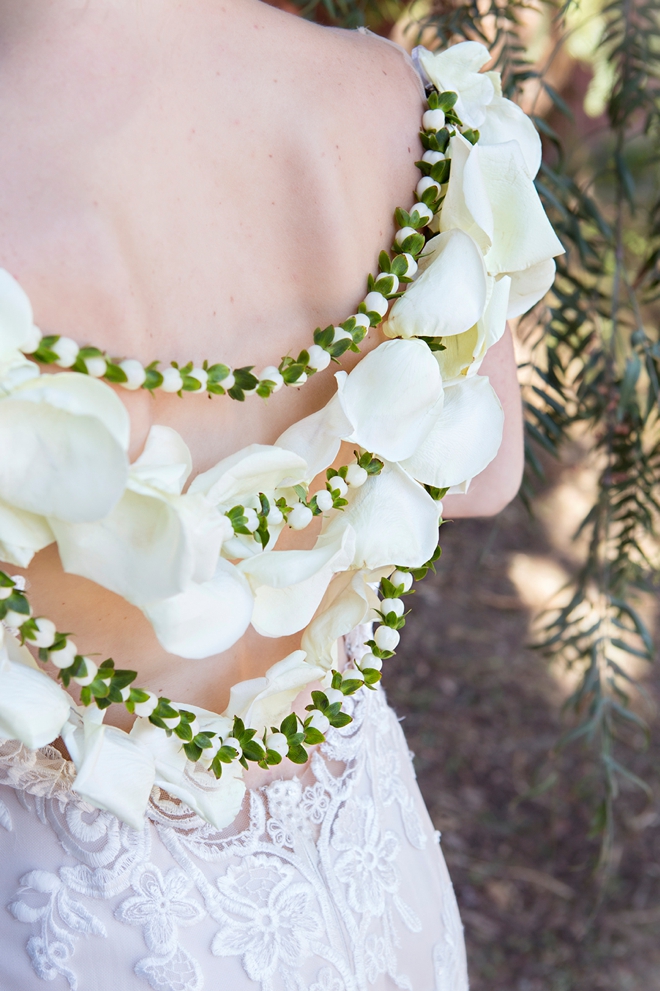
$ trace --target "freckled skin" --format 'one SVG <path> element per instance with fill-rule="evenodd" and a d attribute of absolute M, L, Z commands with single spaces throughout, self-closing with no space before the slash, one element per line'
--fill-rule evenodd
<path fill-rule="evenodd" d="M 380 249 L 392 243 L 394 207 L 410 205 L 418 174 L 413 164 L 421 155 L 417 134 L 423 108 L 415 78 L 400 53 L 372 38 L 321 28 L 254 0 L 238 0 L 224 8 L 212 0 L 183 3 L 172 0 L 21 0 L 0 0 L 0 129 L 12 138 L 0 144 L 0 263 L 20 281 L 32 300 L 37 325 L 46 333 L 60 333 L 139 360 L 218 361 L 261 368 L 310 344 L 313 328 L 345 319 L 360 302 Z M 233 682 L 258 675 L 298 646 L 300 636 L 270 641 L 250 632 L 226 654 L 202 661 L 182 661 L 164 652 L 139 611 L 89 581 L 63 574 L 52 546 L 37 555 L 27 574 L 34 608 L 74 634 L 79 649 L 139 670 L 141 683 L 172 698 L 222 710 Z M 335 392 L 331 369 L 299 390 L 288 389 L 265 403 L 254 396 L 241 405 L 226 398 L 118 392 L 132 416 L 131 457 L 140 451 L 152 423 L 177 428 L 191 449 L 196 474 L 250 442 L 272 443 L 288 425 L 320 407 Z M 488 513 L 510 498 L 520 470 L 517 392 L 510 344 L 506 341 L 489 356 L 494 384 L 512 411 L 504 450 L 463 502 L 447 500 L 447 516 Z M 310 545 L 313 528 L 294 536 L 297 546 Z M 372 330 L 365 348 L 376 346 L 382 338 Z"/>

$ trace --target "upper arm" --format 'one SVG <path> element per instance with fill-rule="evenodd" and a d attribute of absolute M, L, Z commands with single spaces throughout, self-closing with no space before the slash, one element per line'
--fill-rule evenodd
<path fill-rule="evenodd" d="M 500 512 L 517 494 L 521 483 L 524 461 L 522 408 L 512 336 L 508 327 L 500 341 L 489 349 L 480 370 L 480 374 L 487 375 L 501 402 L 504 412 L 504 426 L 502 442 L 496 457 L 472 482 L 466 495 L 448 495 L 443 501 L 443 515 L 447 518 L 482 516 L 491 516 Z"/>

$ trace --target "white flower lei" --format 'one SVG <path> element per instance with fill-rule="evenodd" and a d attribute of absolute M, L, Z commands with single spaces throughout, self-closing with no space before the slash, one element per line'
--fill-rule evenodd
<path fill-rule="evenodd" d="M 540 162 L 540 140 L 531 122 L 516 105 L 502 98 L 498 73 L 480 71 L 491 57 L 483 46 L 467 41 L 436 55 L 419 48 L 416 54 L 430 83 L 421 134 L 424 150 L 413 208 L 395 211 L 398 227 L 391 255 L 383 251 L 358 311 L 337 327 L 317 328 L 311 347 L 254 376 L 252 366 L 233 370 L 223 364 L 143 366 L 35 329 L 28 298 L 6 271 L 0 277 L 0 558 L 26 567 L 35 552 L 56 540 L 65 570 L 90 578 L 143 609 L 165 649 L 188 659 L 226 651 L 251 625 L 264 636 L 279 637 L 303 630 L 302 647 L 259 678 L 233 686 L 225 715 L 171 702 L 135 685 L 136 672 L 117 669 L 110 658 L 98 666 L 46 617 L 33 617 L 26 594 L 8 574 L 0 574 L 0 735 L 38 748 L 62 735 L 78 770 L 74 788 L 89 801 L 139 828 L 151 789 L 156 782 L 220 828 L 232 821 L 245 794 L 241 767 L 307 761 L 309 747 L 324 741 L 327 729 L 351 722 L 342 707 L 345 698 L 380 681 L 383 662 L 394 654 L 406 618 L 402 597 L 434 565 L 444 492 L 461 491 L 497 455 L 504 417 L 493 388 L 477 372 L 489 347 L 502 336 L 507 318 L 522 313 L 542 297 L 554 279 L 554 256 L 562 252 L 532 183 Z M 168 427 L 153 426 L 141 456 L 130 466 L 127 457 L 129 427 L 126 409 L 101 379 L 133 389 L 267 397 L 285 385 L 299 386 L 349 349 L 357 351 L 368 329 L 382 323 L 387 340 L 347 373 L 337 372 L 337 393 L 326 407 L 289 428 L 274 445 L 249 445 L 184 486 L 193 466 L 182 437 Z M 337 670 L 337 640 L 375 617 L 380 622 L 362 657 L 342 673 Z M 304 529 L 317 514 L 323 517 L 321 536 L 310 551 L 276 551 L 282 528 Z M 130 734 L 103 724 L 105 709 L 121 703 L 138 718 Z M 27 646 L 37 649 L 40 662 L 53 664 L 64 686 L 81 685 L 81 706 L 41 670 Z M 312 682 L 321 682 L 303 719 L 291 710 L 296 695 Z M 355 462 L 331 470 L 342 441 L 355 443 Z M 325 469 L 326 487 L 310 495 L 309 484 Z M 34 360 L 69 370 L 43 376 Z M 219 783 L 210 789 L 207 769 Z"/>

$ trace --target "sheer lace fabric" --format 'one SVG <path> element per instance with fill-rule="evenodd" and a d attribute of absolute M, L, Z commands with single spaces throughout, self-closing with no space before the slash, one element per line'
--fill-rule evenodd
<path fill-rule="evenodd" d="M 11 742 L 0 747 L 0 902 L 0 988 L 4 991 L 34 991 L 44 981 L 57 991 L 203 991 L 384 991 L 395 988 L 417 991 L 467 991 L 463 935 L 456 903 L 436 836 L 417 787 L 403 733 L 380 689 L 355 702 L 353 724 L 332 732 L 298 776 L 249 790 L 243 811 L 231 828 L 220 832 L 155 788 L 143 831 L 138 832 L 82 802 L 71 789 L 71 765 L 50 747 L 36 753 Z"/>

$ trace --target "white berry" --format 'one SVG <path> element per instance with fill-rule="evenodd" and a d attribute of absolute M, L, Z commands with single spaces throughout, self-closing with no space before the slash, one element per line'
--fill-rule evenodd
<path fill-rule="evenodd" d="M 143 718 L 147 718 L 152 715 L 158 705 L 159 700 L 155 694 L 148 692 L 148 698 L 142 702 L 136 702 L 134 705 L 134 709 L 135 715 Z"/>
<path fill-rule="evenodd" d="M 376 312 L 379 316 L 384 317 L 387 312 L 389 305 L 389 301 L 380 293 L 372 290 L 365 298 L 364 303 L 368 312 Z"/>
<path fill-rule="evenodd" d="M 348 490 L 348 486 L 342 477 L 338 475 L 330 477 L 329 484 L 332 490 L 339 491 L 339 494 L 342 498 L 346 496 Z"/>
<path fill-rule="evenodd" d="M 14 590 L 14 586 L 0 586 L 0 601 L 9 598 L 13 594 Z"/>
<path fill-rule="evenodd" d="M 177 714 L 171 717 L 161 717 L 164 724 L 168 729 L 173 730 L 180 724 L 181 720 L 181 716 L 178 712 Z"/>
<path fill-rule="evenodd" d="M 30 644 L 38 648 L 47 648 L 51 647 L 55 639 L 56 627 L 52 621 L 44 617 L 35 618 L 35 622 L 37 629 L 34 638 L 29 640 Z"/>
<path fill-rule="evenodd" d="M 190 377 L 196 379 L 200 384 L 200 389 L 194 391 L 205 392 L 208 381 L 208 374 L 204 368 L 195 367 L 188 373 Z"/>
<path fill-rule="evenodd" d="M 405 274 L 408 277 L 413 277 L 417 271 L 418 265 L 416 261 L 413 256 L 408 253 L 403 253 L 398 257 L 405 259 L 407 264 L 407 268 Z"/>
<path fill-rule="evenodd" d="M 374 639 L 379 649 L 390 651 L 394 651 L 398 645 L 400 640 L 400 635 L 398 631 L 387 626 L 379 626 L 375 632 Z"/>
<path fill-rule="evenodd" d="M 371 652 L 369 652 L 362 657 L 361 662 L 364 669 L 373 669 L 379 671 L 382 669 L 383 663 L 382 659 L 378 657 Z"/>
<path fill-rule="evenodd" d="M 261 382 L 267 380 L 274 383 L 272 391 L 274 393 L 278 392 L 283 387 L 284 379 L 276 366 L 266 366 L 261 372 L 258 377 Z"/>
<path fill-rule="evenodd" d="M 308 378 L 307 373 L 303 371 L 295 382 L 289 383 L 295 387 L 299 387 L 305 384 Z"/>
<path fill-rule="evenodd" d="M 367 329 L 370 328 L 370 322 L 365 313 L 360 313 L 353 316 L 355 323 L 355 327 L 360 326 Z"/>
<path fill-rule="evenodd" d="M 43 335 L 38 327 L 33 324 L 30 330 L 30 336 L 20 348 L 21 351 L 26 354 L 31 354 L 38 349 Z"/>
<path fill-rule="evenodd" d="M 422 128 L 427 131 L 437 131 L 444 127 L 445 121 L 445 115 L 442 109 L 436 108 L 438 109 L 430 109 L 425 112 L 422 118 Z"/>
<path fill-rule="evenodd" d="M 397 293 L 399 286 L 399 278 L 393 273 L 380 273 L 375 282 L 375 288 L 379 290 L 379 284 L 383 284 L 387 281 L 387 285 L 392 287 L 387 289 L 388 294 Z"/>
<path fill-rule="evenodd" d="M 124 388 L 132 391 L 140 388 L 146 380 L 146 373 L 141 363 L 135 359 L 126 359 L 120 363 L 120 367 L 126 376 L 126 382 L 120 383 Z"/>
<path fill-rule="evenodd" d="M 331 705 L 338 702 L 343 704 L 345 697 L 341 690 L 332 688 L 324 689 L 324 694 L 325 694 L 329 704 Z"/>
<path fill-rule="evenodd" d="M 322 512 L 326 512 L 333 508 L 333 498 L 330 492 L 327 489 L 319 491 L 316 495 L 316 502 L 318 507 Z"/>
<path fill-rule="evenodd" d="M 79 347 L 75 341 L 67 337 L 60 337 L 49 349 L 56 354 L 58 365 L 65 368 L 71 367 L 76 362 L 79 351 Z"/>
<path fill-rule="evenodd" d="M 317 371 L 323 371 L 329 364 L 331 360 L 330 353 L 318 345 L 314 344 L 309 347 L 308 350 L 309 357 L 308 362 L 309 367 L 314 369 Z"/>
<path fill-rule="evenodd" d="M 368 477 L 368 472 L 361 466 L 356 463 L 348 466 L 346 477 L 346 481 L 348 485 L 357 488 L 361 487 L 366 481 Z"/>
<path fill-rule="evenodd" d="M 246 520 L 245 527 L 253 534 L 259 527 L 259 519 L 255 510 L 249 507 L 244 509 L 244 513 Z"/>
<path fill-rule="evenodd" d="M 7 612 L 4 618 L 4 621 L 8 627 L 15 628 L 19 628 L 30 617 L 26 614 L 20 613 L 10 609 Z"/>
<path fill-rule="evenodd" d="M 355 680 L 363 682 L 364 680 L 364 676 L 362 672 L 357 668 L 352 666 L 344 670 L 343 675 L 343 680 Z"/>
<path fill-rule="evenodd" d="M 284 518 L 282 513 L 280 509 L 276 506 L 271 506 L 268 514 L 266 518 L 267 522 L 270 526 L 276 526 L 282 523 Z"/>
<path fill-rule="evenodd" d="M 445 160 L 445 154 L 438 151 L 434 151 L 428 150 L 424 152 L 422 157 L 422 161 L 428 164 L 433 165 Z"/>
<path fill-rule="evenodd" d="M 421 198 L 429 189 L 433 189 L 435 195 L 439 197 L 441 190 L 440 184 L 439 184 L 429 176 L 423 176 L 416 185 L 416 195 Z"/>
<path fill-rule="evenodd" d="M 416 212 L 422 220 L 427 223 L 431 221 L 433 217 L 433 212 L 426 204 L 420 201 L 414 204 L 411 210 L 411 214 Z"/>
<path fill-rule="evenodd" d="M 221 382 L 222 387 L 227 391 L 234 387 L 235 383 L 235 376 L 231 371 Z"/>
<path fill-rule="evenodd" d="M 78 684 L 82 686 L 89 686 L 94 680 L 98 671 L 97 665 L 89 657 L 84 657 L 86 669 L 86 674 L 82 675 L 74 676 L 73 680 Z"/>
<path fill-rule="evenodd" d="M 77 654 L 77 647 L 73 641 L 67 639 L 63 647 L 58 650 L 49 652 L 49 659 L 55 667 L 62 669 L 70 667 L 73 663 Z"/>
<path fill-rule="evenodd" d="M 238 740 L 234 737 L 230 736 L 223 741 L 223 746 L 227 746 L 232 748 L 237 751 L 237 760 L 242 756 L 242 749 Z"/>
<path fill-rule="evenodd" d="M 320 733 L 325 734 L 328 730 L 330 726 L 330 722 L 327 716 L 318 710 L 312 714 L 309 726 L 317 729 Z"/>
<path fill-rule="evenodd" d="M 277 732 L 271 734 L 266 737 L 266 748 L 279 754 L 283 758 L 287 757 L 289 746 L 287 738 L 283 733 Z"/>
<path fill-rule="evenodd" d="M 348 340 L 352 341 L 352 334 L 344 329 L 340 327 L 334 327 L 333 343 L 339 342 L 343 340 Z"/>
<path fill-rule="evenodd" d="M 383 614 L 387 616 L 392 612 L 398 617 L 402 616 L 404 612 L 404 604 L 400 598 L 384 598 L 381 603 L 380 609 Z"/>
<path fill-rule="evenodd" d="M 107 370 L 107 361 L 102 357 L 98 356 L 94 356 L 83 359 L 88 374 L 92 377 L 96 378 L 100 378 L 104 376 Z"/>
<path fill-rule="evenodd" d="M 404 591 L 409 591 L 413 583 L 413 576 L 408 572 L 403 572 L 395 569 L 390 578 L 391 583 L 397 587 L 403 585 Z"/>
<path fill-rule="evenodd" d="M 181 390 L 183 383 L 181 375 L 178 369 L 171 366 L 161 372 L 163 380 L 161 387 L 162 391 L 166 393 L 176 393 Z"/>
<path fill-rule="evenodd" d="M 292 509 L 288 517 L 288 524 L 295 530 L 301 530 L 307 527 L 313 518 L 313 512 L 309 507 L 299 502 Z"/>
<path fill-rule="evenodd" d="M 406 239 L 411 236 L 417 234 L 417 231 L 413 228 L 408 226 L 402 228 L 398 230 L 395 236 L 395 241 L 400 247 Z"/>

